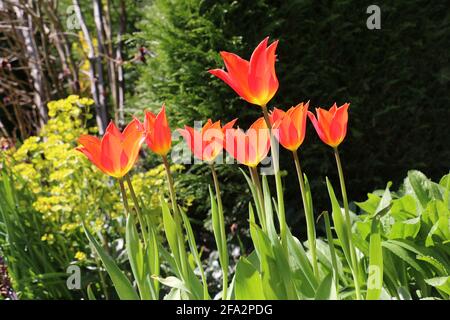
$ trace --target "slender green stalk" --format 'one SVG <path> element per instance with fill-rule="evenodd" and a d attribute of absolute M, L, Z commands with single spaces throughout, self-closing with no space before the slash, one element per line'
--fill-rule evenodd
<path fill-rule="evenodd" d="M 326 212 L 323 212 L 325 222 L 326 234 L 329 247 L 330 251 L 331 258 L 333 270 L 333 276 L 335 283 L 336 289 L 336 293 L 338 296 L 339 292 L 339 274 L 337 265 L 337 261 L 333 239 L 331 228 L 330 220 L 328 212 L 324 211 Z"/>
<path fill-rule="evenodd" d="M 265 121 L 270 133 L 271 153 L 273 161 L 274 166 L 276 187 L 277 196 L 278 214 L 280 226 L 280 233 L 282 244 L 287 257 L 288 255 L 287 232 L 287 227 L 285 215 L 284 200 L 282 185 L 281 177 L 281 173 L 279 167 L 279 156 L 276 142 L 271 127 L 271 125 L 267 107 L 265 104 L 262 108 Z"/>
<path fill-rule="evenodd" d="M 214 168 L 214 164 L 211 164 L 210 166 L 214 182 L 218 207 L 219 218 L 220 228 L 220 235 L 223 248 L 222 252 L 223 256 L 222 266 L 223 279 L 223 283 L 222 300 L 227 300 L 228 278 L 228 273 L 229 259 L 227 247 L 227 243 L 224 218 L 223 208 L 220 191 L 220 187 L 218 179 L 217 174 Z"/>
<path fill-rule="evenodd" d="M 356 251 L 352 241 L 351 222 L 350 218 L 348 201 L 345 183 L 342 166 L 339 154 L 337 147 L 334 150 L 335 157 L 338 170 L 341 189 L 344 206 L 345 214 L 345 218 L 347 226 L 348 238 L 349 244 L 353 278 L 355 286 L 356 298 L 358 300 L 362 299 L 361 298 L 359 279 L 359 273 L 358 260 L 356 255 Z"/>
<path fill-rule="evenodd" d="M 97 265 L 99 277 L 100 277 L 100 281 L 104 296 L 105 296 L 105 300 L 109 300 L 109 294 L 107 288 L 107 284 L 104 277 L 103 272 L 104 272 L 101 267 L 101 263 L 100 259 L 96 258 L 95 260 Z"/>
<path fill-rule="evenodd" d="M 265 213 L 264 200 L 262 188 L 258 173 L 256 167 L 249 167 L 251 178 L 253 182 L 256 187 L 257 195 L 258 199 L 254 199 L 259 203 L 256 203 L 257 206 L 259 206 L 261 213 L 260 222 L 263 230 L 266 230 L 266 220 Z"/>
<path fill-rule="evenodd" d="M 126 213 L 127 215 L 131 213 L 130 212 L 128 201 L 128 197 L 127 197 L 123 181 L 122 179 L 119 179 L 119 183 L 122 196 L 123 204 L 125 208 Z"/>
<path fill-rule="evenodd" d="M 310 252 L 311 252 L 311 256 L 314 273 L 317 279 L 319 280 L 319 272 L 317 260 L 316 239 L 316 235 L 314 219 L 313 213 L 307 202 L 305 184 L 303 176 L 297 151 L 292 151 L 293 155 L 297 173 L 301 194 L 307 225 L 307 234 Z"/>
<path fill-rule="evenodd" d="M 177 203 L 175 190 L 173 178 L 171 172 L 169 163 L 166 156 L 162 156 L 163 163 L 165 168 L 168 185 L 170 197 L 171 199 L 172 207 L 174 214 L 174 218 L 176 225 L 178 236 L 178 244 L 180 248 L 180 252 L 181 269 L 187 285 L 188 283 L 188 266 L 184 239 L 184 235 L 181 227 L 182 225 L 181 217 Z"/>
<path fill-rule="evenodd" d="M 180 222 L 180 214 L 178 208 L 176 199 L 176 195 L 174 187 L 174 183 L 170 168 L 170 165 L 168 161 L 166 156 L 163 156 L 162 158 L 166 173 L 166 175 L 168 183 L 169 192 L 171 200 L 172 207 L 175 217 L 176 223 Z"/>
<path fill-rule="evenodd" d="M 130 191 L 132 200 L 133 200 L 134 206 L 136 210 L 138 219 L 140 224 L 144 240 L 144 246 L 147 246 L 148 242 L 148 236 L 142 213 L 140 207 L 138 200 L 136 195 L 129 175 L 128 174 L 125 176 Z"/>

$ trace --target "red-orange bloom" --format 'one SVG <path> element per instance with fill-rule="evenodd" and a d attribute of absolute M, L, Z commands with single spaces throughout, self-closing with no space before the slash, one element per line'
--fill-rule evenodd
<path fill-rule="evenodd" d="M 220 69 L 209 70 L 209 72 L 222 80 L 230 86 L 237 94 L 250 103 L 262 106 L 266 105 L 273 97 L 278 89 L 279 83 L 275 71 L 276 49 L 279 41 L 274 42 L 268 47 L 268 37 L 266 37 L 255 49 L 249 61 L 243 59 L 235 54 L 223 51 L 219 53 L 224 61 L 227 71 Z"/>
<path fill-rule="evenodd" d="M 250 167 L 256 167 L 267 155 L 270 149 L 270 133 L 265 122 L 264 118 L 257 119 L 246 132 L 240 129 L 230 129 L 226 131 L 226 141 L 225 148 L 229 154 L 239 162 Z"/>
<path fill-rule="evenodd" d="M 292 151 L 296 151 L 304 141 L 306 129 L 306 120 L 309 103 L 305 104 L 301 103 L 296 106 L 290 108 L 286 113 L 282 110 L 275 108 L 270 117 L 271 118 L 272 128 L 276 130 L 275 135 L 283 147 Z"/>
<path fill-rule="evenodd" d="M 86 155 L 89 160 L 101 170 L 105 173 L 116 178 L 121 178 L 130 171 L 138 157 L 140 148 L 144 140 L 144 130 L 142 125 L 137 119 L 133 119 L 127 126 L 122 133 L 118 129 L 113 122 L 109 124 L 102 139 L 88 135 L 82 135 L 78 141 L 82 146 L 75 149 Z"/>
<path fill-rule="evenodd" d="M 177 129 L 184 138 L 195 157 L 203 161 L 211 162 L 215 160 L 222 150 L 224 145 L 224 137 L 226 130 L 231 129 L 236 121 L 237 119 L 230 121 L 221 128 L 220 120 L 213 123 L 210 118 L 200 131 L 193 128 L 186 125 L 184 129 Z"/>
<path fill-rule="evenodd" d="M 330 109 L 329 111 L 321 108 L 316 108 L 317 120 L 313 113 L 308 111 L 308 115 L 314 126 L 316 131 L 323 142 L 328 145 L 334 148 L 338 146 L 344 139 L 346 135 L 347 129 L 348 117 L 348 113 L 349 103 L 346 103 L 340 107 L 337 107 L 336 102 Z"/>
<path fill-rule="evenodd" d="M 144 124 L 145 132 L 145 140 L 148 146 L 152 151 L 161 156 L 166 156 L 170 150 L 171 146 L 171 131 L 167 119 L 165 111 L 165 105 L 163 104 L 160 112 L 156 115 L 149 111 L 146 111 L 145 116 Z"/>

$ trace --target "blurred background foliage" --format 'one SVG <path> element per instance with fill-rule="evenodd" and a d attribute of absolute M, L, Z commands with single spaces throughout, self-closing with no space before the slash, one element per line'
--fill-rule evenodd
<path fill-rule="evenodd" d="M 17 195 L 24 206 L 3 209 L 16 216 L 15 225 L 25 218 L 21 231 L 30 239 L 17 238 L 19 248 L 29 248 L 23 241 L 38 242 L 37 253 L 49 247 L 54 270 L 39 264 L 24 271 L 14 271 L 14 259 L 19 259 L 20 252 L 12 250 L 4 240 L 1 244 L 13 275 L 27 285 L 20 289 L 26 297 L 33 297 L 24 287 L 38 284 L 31 274 L 62 273 L 70 262 L 86 259 L 94 274 L 99 271 L 79 227 L 83 215 L 105 239 L 116 257 L 123 255 L 120 239 L 123 229 L 122 213 L 116 188 L 107 187 L 113 182 L 73 152 L 78 135 L 96 127 L 95 115 L 103 104 L 109 118 L 121 124 L 135 115 L 141 117 L 145 109 L 157 110 L 165 101 L 172 129 L 210 118 L 226 122 L 238 116 L 238 126 L 246 129 L 261 113 L 259 109 L 238 98 L 230 88 L 207 73 L 207 69 L 224 67 L 218 51 L 224 50 L 236 53 L 248 59 L 254 47 L 266 36 L 279 40 L 277 70 L 281 88 L 269 106 L 284 108 L 309 100 L 311 108 L 351 102 L 349 132 L 341 148 L 350 199 L 363 200 L 369 190 L 384 188 L 386 181 L 392 181 L 398 187 L 409 169 L 419 169 L 436 182 L 449 168 L 450 105 L 449 84 L 450 12 L 446 1 L 402 0 L 378 3 L 381 9 L 381 30 L 368 30 L 366 26 L 368 1 L 346 0 L 235 1 L 189 0 L 86 0 L 72 1 L 36 1 L 29 10 L 36 13 L 30 20 L 38 26 L 28 36 L 34 39 L 38 49 L 43 89 L 38 94 L 49 120 L 47 124 L 37 114 L 35 79 L 28 72 L 30 60 L 21 48 L 12 45 L 18 36 L 0 28 L 0 37 L 11 41 L 0 41 L 0 127 L 4 152 L 3 183 L 10 179 L 16 183 Z M 213 251 L 207 185 L 213 183 L 204 164 L 182 167 L 176 166 L 178 190 L 193 224 L 200 246 Z M 300 151 L 303 168 L 310 179 L 316 215 L 329 206 L 325 183 L 325 175 L 337 184 L 332 153 L 318 141 L 312 127 L 308 124 L 307 137 Z M 245 245 L 247 206 L 250 196 L 238 166 L 219 166 L 227 224 L 231 246 L 238 246 L 241 235 Z M 158 159 L 144 148 L 139 165 L 133 176 L 137 191 L 146 203 L 157 205 L 158 194 L 165 190 Z M 283 177 L 287 202 L 287 218 L 293 232 L 303 238 L 305 225 L 301 209 L 294 167 L 289 153 L 282 155 L 282 169 L 289 173 Z M 89 57 L 89 43 L 79 26 L 71 27 L 69 22 L 76 22 L 73 7 L 75 1 L 79 4 L 94 50 L 94 57 Z M 14 9 L 5 5 L 0 11 L 5 20 L 24 28 Z M 103 13 L 100 33 L 94 18 L 93 5 L 98 5 Z M 62 296 L 68 293 L 55 291 L 41 296 Z M 94 102 L 72 96 L 64 100 L 70 94 L 94 98 Z M 97 289 L 108 295 L 108 285 L 99 285 Z M 124 91 L 123 102 L 116 94 L 121 87 Z M 32 227 L 36 220 L 40 226 L 37 232 Z M 120 72 L 124 74 L 123 81 L 117 80 Z M 54 35 L 68 35 L 65 40 Z M 92 66 L 95 77 L 89 77 Z M 92 87 L 98 90 L 92 97 Z"/>

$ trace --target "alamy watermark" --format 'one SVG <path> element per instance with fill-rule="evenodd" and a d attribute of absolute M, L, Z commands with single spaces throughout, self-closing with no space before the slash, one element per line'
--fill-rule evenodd
<path fill-rule="evenodd" d="M 218 144 L 222 150 L 214 159 L 213 164 L 233 164 L 251 162 L 259 158 L 259 166 L 261 174 L 268 175 L 274 175 L 273 152 L 279 153 L 279 144 L 277 139 L 274 139 L 274 143 L 271 147 L 269 152 L 268 144 L 270 144 L 269 135 L 269 129 L 248 129 L 245 133 L 241 131 L 237 134 L 232 134 L 238 130 L 242 129 L 228 129 L 224 132 L 220 129 L 210 128 L 201 135 L 202 125 L 202 121 L 195 121 L 193 129 L 200 134 L 194 134 L 191 142 L 186 143 L 181 134 L 177 131 L 172 132 L 172 139 L 173 147 L 171 151 L 171 158 L 173 163 L 187 165 L 205 163 L 211 163 L 201 160 L 198 155 L 202 155 L 206 158 L 215 152 Z M 272 134 L 277 137 L 279 129 L 272 129 Z M 267 157 L 260 156 L 267 153 Z"/>
<path fill-rule="evenodd" d="M 381 10 L 379 6 L 377 5 L 371 5 L 367 7 L 366 13 L 371 15 L 367 18 L 366 25 L 369 30 L 380 29 L 381 29 Z"/>
<path fill-rule="evenodd" d="M 66 285 L 69 290 L 80 290 L 81 288 L 81 270 L 79 266 L 77 265 L 68 265 L 70 266 L 66 269 L 66 273 L 69 275 L 66 281 Z"/>

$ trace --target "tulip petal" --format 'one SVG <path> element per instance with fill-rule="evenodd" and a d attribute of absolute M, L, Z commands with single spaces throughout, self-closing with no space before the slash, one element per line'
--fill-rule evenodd
<path fill-rule="evenodd" d="M 275 107 L 270 116 L 270 121 L 272 125 L 273 128 L 275 123 L 276 122 L 284 118 L 285 114 L 285 112 L 283 110 L 276 108 Z"/>
<path fill-rule="evenodd" d="M 245 99 L 251 98 L 250 95 L 248 80 L 249 68 L 249 62 L 235 54 L 223 51 L 220 53 L 223 60 L 227 71 L 231 79 L 233 79 L 235 84 L 238 85 L 239 89 L 244 96 L 241 96 Z"/>
<path fill-rule="evenodd" d="M 102 171 L 105 172 L 105 168 L 103 166 L 101 162 L 101 141 L 96 137 L 88 135 L 82 135 L 78 140 L 78 142 L 83 146 L 75 149 L 86 155 L 87 158 Z"/>
<path fill-rule="evenodd" d="M 122 177 L 121 172 L 121 160 L 123 148 L 122 150 L 122 144 L 119 138 L 115 135 L 110 132 L 106 132 L 102 139 L 101 146 L 101 157 L 100 155 L 101 162 L 105 169 L 110 175 L 118 178 Z"/>
<path fill-rule="evenodd" d="M 348 111 L 349 104 L 345 104 L 337 109 L 330 126 L 330 137 L 335 147 L 336 146 L 338 145 L 342 142 L 346 135 L 348 118 L 348 114 L 347 109 Z"/>
<path fill-rule="evenodd" d="M 328 140 L 326 135 L 324 133 L 318 121 L 315 116 L 312 112 L 308 111 L 308 116 L 312 123 L 319 137 L 324 143 L 328 144 Z"/>
<path fill-rule="evenodd" d="M 122 134 L 113 121 L 110 121 L 110 122 L 107 127 L 105 131 L 106 133 L 108 132 L 113 135 L 120 139 L 121 141 L 123 138 Z"/>
<path fill-rule="evenodd" d="M 267 56 L 266 52 L 268 40 L 267 36 L 256 48 L 252 54 L 250 61 L 250 66 L 248 75 L 248 79 L 249 89 L 256 95 L 262 99 L 266 97 L 268 92 L 267 80 Z"/>

